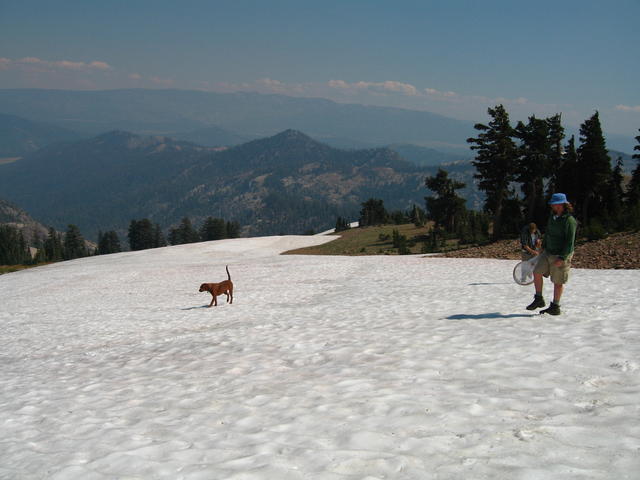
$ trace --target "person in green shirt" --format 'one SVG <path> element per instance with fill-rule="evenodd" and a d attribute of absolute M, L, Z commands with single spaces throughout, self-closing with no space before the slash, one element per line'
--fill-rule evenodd
<path fill-rule="evenodd" d="M 560 300 L 563 294 L 564 286 L 568 280 L 575 245 L 576 221 L 572 214 L 573 209 L 564 193 L 554 193 L 549 202 L 552 213 L 548 221 L 542 244 L 543 250 L 534 271 L 534 280 L 535 292 L 534 301 L 526 307 L 529 311 L 546 306 L 543 296 L 543 277 L 550 277 L 554 287 L 554 293 L 553 300 L 549 307 L 539 312 L 554 315 L 560 315 Z"/>

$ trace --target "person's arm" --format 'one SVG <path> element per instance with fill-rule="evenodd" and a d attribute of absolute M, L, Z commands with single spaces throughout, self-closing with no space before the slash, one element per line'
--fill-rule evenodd
<path fill-rule="evenodd" d="M 520 238 L 520 242 L 522 250 L 530 254 L 535 253 L 528 245 L 530 238 L 529 230 L 528 229 L 525 231 L 521 231 Z"/>

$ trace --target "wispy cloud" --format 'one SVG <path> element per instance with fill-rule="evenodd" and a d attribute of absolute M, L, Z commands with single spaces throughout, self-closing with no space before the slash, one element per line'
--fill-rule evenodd
<path fill-rule="evenodd" d="M 619 111 L 630 112 L 640 112 L 640 105 L 633 106 L 621 105 L 616 105 L 615 109 Z"/>
<path fill-rule="evenodd" d="M 472 104 L 482 104 L 493 105 L 497 104 L 514 105 L 524 105 L 529 103 L 528 99 L 521 97 L 512 99 L 503 97 L 494 98 L 478 95 L 463 95 L 453 91 L 436 89 L 431 87 L 421 88 L 411 84 L 398 81 L 390 81 L 378 82 L 362 81 L 350 83 L 343 80 L 330 80 L 327 85 L 333 89 L 348 93 L 353 93 L 365 91 L 376 94 L 384 94 L 389 95 L 398 94 L 410 97 L 418 97 L 430 100 L 459 104 L 463 103 Z"/>
<path fill-rule="evenodd" d="M 397 81 L 370 82 L 364 81 L 349 83 L 343 80 L 329 80 L 328 86 L 335 89 L 354 92 L 359 91 L 369 91 L 375 93 L 385 94 L 390 93 L 397 93 L 409 96 L 420 96 L 421 92 L 413 85 Z"/>
<path fill-rule="evenodd" d="M 60 70 L 87 71 L 103 71 L 112 70 L 112 68 L 108 63 L 101 61 L 95 61 L 85 62 L 81 61 L 59 60 L 51 61 L 42 59 L 35 57 L 26 57 L 19 59 L 0 58 L 0 69 L 7 70 L 15 69 L 17 70 L 37 72 L 48 72 Z"/>

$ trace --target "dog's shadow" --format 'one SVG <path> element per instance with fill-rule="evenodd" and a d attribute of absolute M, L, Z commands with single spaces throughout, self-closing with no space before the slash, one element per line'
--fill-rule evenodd
<path fill-rule="evenodd" d="M 185 308 L 181 308 L 182 311 L 187 311 L 191 310 L 200 309 L 208 308 L 208 306 L 206 303 L 205 305 L 199 306 L 189 307 Z"/>

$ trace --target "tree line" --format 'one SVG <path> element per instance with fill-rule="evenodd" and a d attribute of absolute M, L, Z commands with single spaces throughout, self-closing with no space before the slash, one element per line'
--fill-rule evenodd
<path fill-rule="evenodd" d="M 564 143 L 565 136 L 560 114 L 542 119 L 531 116 L 526 123 L 519 121 L 515 127 L 511 126 L 508 113 L 502 105 L 487 109 L 492 120 L 487 124 L 475 124 L 478 136 L 467 140 L 476 154 L 472 163 L 476 169 L 474 177 L 478 182 L 478 188 L 486 194 L 483 214 L 490 216 L 493 240 L 513 236 L 524 224 L 532 222 L 545 226 L 549 212 L 547 201 L 553 192 L 565 192 L 575 208 L 575 215 L 581 225 L 582 235 L 588 238 L 600 238 L 609 233 L 640 228 L 640 162 L 636 166 L 626 187 L 620 158 L 612 165 L 597 111 L 581 125 L 578 146 L 573 135 Z M 441 169 L 435 176 L 426 179 L 425 184 L 436 196 L 426 197 L 428 216 L 445 232 L 473 231 L 473 222 L 486 223 L 486 219 L 472 215 L 466 210 L 464 200 L 455 193 L 466 185 L 449 178 L 447 172 Z M 637 135 L 634 150 L 640 151 L 640 136 Z M 640 154 L 634 154 L 632 158 L 640 161 Z"/>
<path fill-rule="evenodd" d="M 26 265 L 69 260 L 83 257 L 122 252 L 122 244 L 116 231 L 99 232 L 97 247 L 93 248 L 88 245 L 77 226 L 70 224 L 65 232 L 61 233 L 50 227 L 46 238 L 36 237 L 30 246 L 38 250 L 34 257 L 31 253 L 30 247 L 19 228 L 9 225 L 0 225 L 0 265 Z M 132 251 L 189 243 L 240 237 L 240 226 L 238 222 L 225 221 L 224 219 L 210 217 L 205 220 L 199 229 L 195 228 L 189 218 L 185 217 L 178 226 L 168 230 L 168 241 L 160 226 L 147 219 L 131 220 L 126 238 Z"/>
<path fill-rule="evenodd" d="M 359 218 L 360 227 L 415 222 L 417 226 L 428 220 L 434 222 L 423 250 L 436 251 L 443 247 L 447 238 L 457 238 L 460 244 L 475 244 L 512 237 L 526 224 L 533 222 L 545 226 L 549 214 L 548 199 L 555 192 L 564 192 L 575 208 L 574 214 L 578 220 L 582 236 L 593 240 L 614 232 L 640 229 L 640 135 L 636 137 L 633 159 L 638 162 L 629 179 L 624 178 L 621 157 L 612 165 L 597 111 L 580 126 L 579 145 L 573 135 L 566 141 L 560 113 L 542 120 L 531 115 L 526 123 L 520 121 L 512 128 L 506 109 L 501 105 L 487 109 L 492 120 L 487 124 L 475 124 L 478 136 L 467 140 L 473 150 L 477 152 L 472 164 L 476 169 L 474 177 L 478 182 L 478 188 L 486 194 L 483 212 L 466 209 L 466 200 L 458 195 L 457 191 L 465 187 L 464 183 L 451 178 L 446 170 L 440 168 L 436 174 L 425 179 L 425 186 L 434 194 L 425 198 L 426 213 L 416 206 L 409 212 L 387 212 L 381 199 L 372 198 L 363 203 Z M 335 231 L 346 230 L 349 226 L 346 219 L 338 217 Z M 394 234 L 394 246 L 402 250 L 403 239 Z"/>

